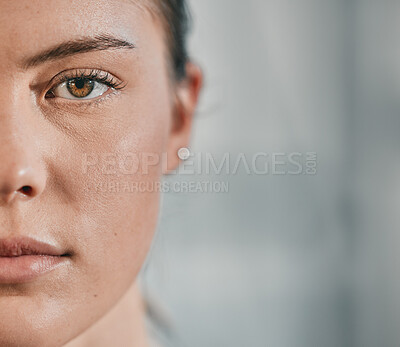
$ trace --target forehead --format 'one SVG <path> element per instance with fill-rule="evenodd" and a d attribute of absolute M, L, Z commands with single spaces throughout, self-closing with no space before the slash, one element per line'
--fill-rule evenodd
<path fill-rule="evenodd" d="M 53 0 L 49 1 L 37 0 L 0 0 L 0 60 L 6 56 L 12 58 L 21 54 L 29 55 L 55 44 L 84 36 L 94 36 L 100 34 L 109 34 L 135 43 L 139 47 L 141 39 L 151 40 L 154 35 L 160 35 L 158 21 L 149 9 L 152 2 L 145 0 L 91 0 L 87 1 L 75 0 Z"/>

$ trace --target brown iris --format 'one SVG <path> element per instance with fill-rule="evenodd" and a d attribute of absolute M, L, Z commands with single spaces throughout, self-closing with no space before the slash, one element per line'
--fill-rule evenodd
<path fill-rule="evenodd" d="M 76 79 L 72 79 L 67 82 L 67 86 L 68 90 L 74 97 L 81 98 L 87 97 L 93 91 L 95 82 L 92 80 L 87 79 L 83 78 L 74 78 Z"/>

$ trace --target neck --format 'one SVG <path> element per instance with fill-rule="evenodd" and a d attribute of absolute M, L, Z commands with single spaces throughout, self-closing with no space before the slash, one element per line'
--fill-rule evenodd
<path fill-rule="evenodd" d="M 144 323 L 144 307 L 138 286 L 134 284 L 112 310 L 106 314 L 103 318 L 71 342 L 63 347 L 89 347 L 94 346 L 98 347 L 121 346 L 147 347 L 149 346 Z"/>

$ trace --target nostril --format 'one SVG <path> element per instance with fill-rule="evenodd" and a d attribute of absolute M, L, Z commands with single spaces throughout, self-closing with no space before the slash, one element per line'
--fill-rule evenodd
<path fill-rule="evenodd" d="M 25 195 L 30 196 L 32 195 L 33 190 L 31 186 L 24 186 L 18 190 L 20 191 L 20 192 Z"/>

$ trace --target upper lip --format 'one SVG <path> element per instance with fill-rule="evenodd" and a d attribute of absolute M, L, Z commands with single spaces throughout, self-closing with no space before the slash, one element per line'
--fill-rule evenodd
<path fill-rule="evenodd" d="M 33 255 L 56 256 L 60 256 L 65 255 L 58 247 L 48 243 L 37 240 L 27 237 L 13 237 L 15 238 L 0 239 L 0 257 L 15 257 L 27 255 Z"/>

